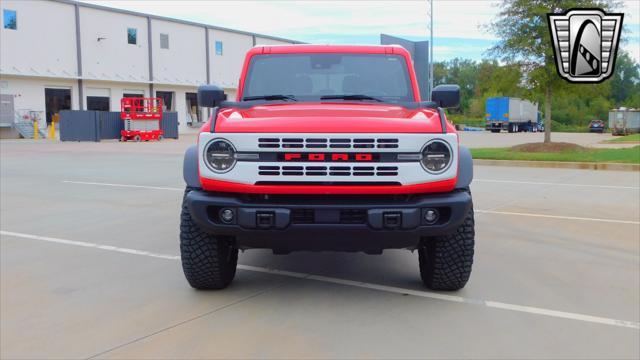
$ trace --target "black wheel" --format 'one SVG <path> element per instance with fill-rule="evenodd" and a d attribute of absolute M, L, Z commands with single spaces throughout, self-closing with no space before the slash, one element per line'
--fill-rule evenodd
<path fill-rule="evenodd" d="M 514 124 L 508 124 L 508 133 L 513 133 L 515 131 L 515 127 Z"/>
<path fill-rule="evenodd" d="M 491 132 L 494 133 L 499 133 L 500 131 L 500 129 L 492 129 Z"/>
<path fill-rule="evenodd" d="M 139 142 L 141 141 L 141 137 L 139 135 L 135 135 L 133 139 L 135 140 L 133 141 Z"/>
<path fill-rule="evenodd" d="M 452 234 L 430 238 L 423 238 L 419 250 L 419 261 L 421 277 L 425 285 L 429 288 L 435 290 L 458 290 L 464 287 L 470 276 L 472 268 L 474 252 L 474 240 L 475 236 L 474 225 L 474 215 L 472 207 L 467 214 L 464 221 Z"/>
<path fill-rule="evenodd" d="M 228 286 L 235 276 L 238 256 L 238 251 L 233 238 L 212 235 L 201 230 L 193 220 L 183 198 L 180 228 L 180 247 L 182 267 L 187 280 L 192 287 L 200 290 L 222 289 Z M 191 189 L 187 188 L 185 192 L 185 197 Z"/>

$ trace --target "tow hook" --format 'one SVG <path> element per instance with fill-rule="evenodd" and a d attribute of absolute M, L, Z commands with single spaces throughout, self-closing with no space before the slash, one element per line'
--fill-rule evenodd
<path fill-rule="evenodd" d="M 272 212 L 256 212 L 256 225 L 258 228 L 265 229 L 269 229 L 275 226 L 275 214 Z"/>
<path fill-rule="evenodd" d="M 384 213 L 383 216 L 383 226 L 386 228 L 393 229 L 400 228 L 402 224 L 402 214 L 399 212 L 392 212 L 388 213 Z"/>

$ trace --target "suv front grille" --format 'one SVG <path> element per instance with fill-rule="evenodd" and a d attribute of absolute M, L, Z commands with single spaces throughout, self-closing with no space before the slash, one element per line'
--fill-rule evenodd
<path fill-rule="evenodd" d="M 308 166 L 258 166 L 260 176 L 398 176 L 398 166 L 321 166 Z"/>
<path fill-rule="evenodd" d="M 352 139 L 346 138 L 258 138 L 258 148 L 269 148 L 298 149 L 302 148 L 313 149 L 324 149 L 328 148 L 335 149 L 351 149 L 398 148 L 398 138 L 356 138 Z"/>

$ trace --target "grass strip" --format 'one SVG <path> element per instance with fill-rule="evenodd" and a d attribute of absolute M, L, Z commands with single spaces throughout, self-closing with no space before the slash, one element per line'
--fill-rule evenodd
<path fill-rule="evenodd" d="M 607 143 L 636 143 L 636 142 L 640 143 L 640 133 L 636 133 L 638 134 L 633 134 L 625 136 L 619 137 L 605 141 Z"/>
<path fill-rule="evenodd" d="M 622 149 L 595 149 L 575 150 L 555 152 L 528 152 L 518 151 L 511 148 L 482 148 L 470 149 L 474 159 L 516 160 L 541 161 L 578 162 L 615 163 L 625 163 L 640 164 L 640 145 L 635 147 Z"/>

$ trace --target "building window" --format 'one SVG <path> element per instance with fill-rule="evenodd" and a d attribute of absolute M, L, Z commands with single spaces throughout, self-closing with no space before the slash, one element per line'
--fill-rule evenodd
<path fill-rule="evenodd" d="M 169 49 L 169 35 L 167 34 L 160 34 L 160 45 L 161 49 Z"/>
<path fill-rule="evenodd" d="M 174 93 L 175 92 L 161 91 L 156 91 L 156 97 L 161 98 L 163 103 L 163 111 L 174 111 L 173 101 Z"/>
<path fill-rule="evenodd" d="M 187 116 L 188 116 L 187 121 L 188 124 L 201 123 L 200 112 L 197 103 L 197 93 L 185 93 Z"/>
<path fill-rule="evenodd" d="M 13 10 L 3 9 L 3 16 L 4 28 L 7 29 L 17 30 L 17 15 L 16 11 Z"/>
<path fill-rule="evenodd" d="M 110 99 L 109 97 L 101 96 L 87 96 L 87 110 L 98 111 L 109 111 L 110 109 Z"/>
<path fill-rule="evenodd" d="M 215 51 L 216 55 L 223 55 L 223 45 L 222 41 L 215 41 Z"/>
<path fill-rule="evenodd" d="M 127 28 L 127 38 L 128 44 L 137 44 L 137 29 L 133 28 Z"/>

